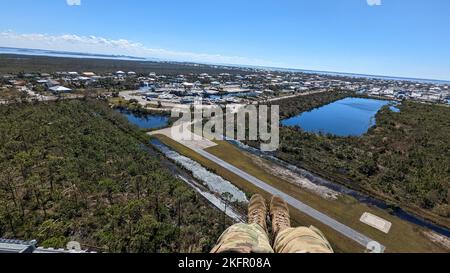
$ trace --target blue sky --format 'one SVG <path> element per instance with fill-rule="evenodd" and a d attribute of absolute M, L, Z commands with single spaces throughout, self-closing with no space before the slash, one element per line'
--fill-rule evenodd
<path fill-rule="evenodd" d="M 183 0 L 126 0 L 4 0 L 0 12 L 0 46 L 27 47 L 100 53 L 121 54 L 191 61 L 258 65 L 382 75 L 450 80 L 450 0 L 247 0 Z"/>

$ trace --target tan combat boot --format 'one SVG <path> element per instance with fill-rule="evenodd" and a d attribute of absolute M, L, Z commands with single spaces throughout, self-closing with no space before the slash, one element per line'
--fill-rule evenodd
<path fill-rule="evenodd" d="M 260 195 L 258 194 L 254 194 L 256 195 L 253 195 L 250 201 L 248 209 L 248 223 L 251 224 L 255 224 L 255 223 L 261 226 L 267 233 L 267 225 L 266 221 L 267 215 L 267 208 L 265 199 Z"/>
<path fill-rule="evenodd" d="M 271 201 L 270 208 L 270 214 L 272 222 L 272 231 L 275 237 L 277 236 L 279 232 L 291 227 L 289 212 L 289 210 L 287 204 L 281 197 L 277 196 L 273 196 Z"/>

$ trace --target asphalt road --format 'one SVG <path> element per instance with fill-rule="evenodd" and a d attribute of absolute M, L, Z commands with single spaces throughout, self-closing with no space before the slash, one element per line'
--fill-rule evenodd
<path fill-rule="evenodd" d="M 195 151 L 204 157 L 244 179 L 251 183 L 255 186 L 273 195 L 277 195 L 283 198 L 288 204 L 311 217 L 330 227 L 336 231 L 358 243 L 365 248 L 372 247 L 379 247 L 378 251 L 384 252 L 385 247 L 379 244 L 374 240 L 324 214 L 320 212 L 287 194 L 273 187 L 253 176 L 228 163 L 217 157 L 203 150 L 195 149 Z"/>

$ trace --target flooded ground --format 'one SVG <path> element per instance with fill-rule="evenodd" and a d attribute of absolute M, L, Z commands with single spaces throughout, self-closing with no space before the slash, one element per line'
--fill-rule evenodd
<path fill-rule="evenodd" d="M 201 184 L 199 180 L 195 179 L 185 170 L 181 168 L 174 162 L 167 159 L 163 159 L 161 163 L 164 167 L 168 169 L 173 175 L 185 183 L 203 197 L 213 206 L 224 213 L 236 223 L 241 223 L 246 222 L 247 218 L 246 214 L 239 208 L 230 203 L 217 194 L 208 190 L 205 186 Z M 145 150 L 154 156 L 158 156 L 156 150 L 151 149 L 145 145 L 141 144 L 141 148 Z M 166 145 L 159 143 L 161 148 Z M 156 145 L 158 151 L 162 152 Z"/>
<path fill-rule="evenodd" d="M 220 195 L 227 193 L 231 194 L 231 202 L 239 202 L 248 203 L 248 200 L 244 192 L 240 190 L 236 187 L 230 182 L 215 174 L 209 171 L 203 167 L 198 163 L 188 158 L 183 156 L 172 150 L 157 140 L 155 139 L 150 142 L 155 147 L 167 157 L 187 170 L 192 172 L 193 176 L 197 179 L 203 182 L 207 188 L 211 191 Z"/>
<path fill-rule="evenodd" d="M 207 191 L 203 190 L 195 184 L 190 181 L 186 178 L 181 176 L 176 176 L 190 186 L 197 192 L 210 202 L 216 207 L 220 210 L 224 212 L 225 214 L 236 222 L 245 222 L 245 217 L 238 212 L 231 206 L 226 205 L 223 200 L 219 198 L 215 195 Z"/>

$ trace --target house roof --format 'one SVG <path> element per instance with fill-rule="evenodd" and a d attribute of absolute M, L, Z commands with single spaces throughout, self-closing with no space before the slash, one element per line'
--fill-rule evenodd
<path fill-rule="evenodd" d="M 71 89 L 61 86 L 53 86 L 55 87 L 51 87 L 50 90 L 54 92 L 66 92 L 71 91 Z"/>
<path fill-rule="evenodd" d="M 96 76 L 97 75 L 93 72 L 83 72 L 82 75 L 88 77 Z"/>

